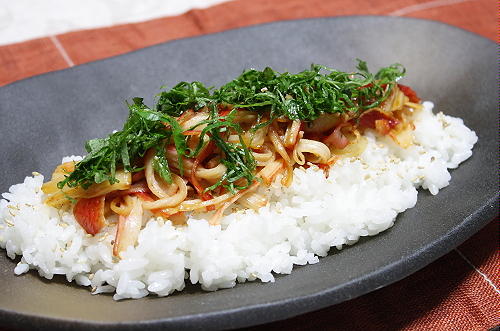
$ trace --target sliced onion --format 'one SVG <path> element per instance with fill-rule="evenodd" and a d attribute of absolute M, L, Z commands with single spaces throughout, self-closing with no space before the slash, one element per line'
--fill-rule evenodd
<path fill-rule="evenodd" d="M 48 205 L 59 209 L 71 202 L 67 197 L 76 198 L 91 198 L 103 195 L 118 190 L 125 190 L 130 188 L 131 184 L 131 173 L 121 170 L 117 170 L 115 176 L 118 181 L 117 183 L 111 184 L 107 181 L 97 184 L 91 185 L 88 189 L 84 189 L 80 186 L 72 187 L 65 186 L 62 190 L 57 191 L 46 199 L 45 202 Z"/>
<path fill-rule="evenodd" d="M 145 180 L 141 180 L 141 181 L 135 183 L 131 185 L 129 189 L 124 190 L 120 190 L 112 192 L 106 195 L 107 200 L 108 199 L 113 199 L 117 197 L 119 197 L 136 193 L 143 193 L 150 192 L 150 190 Z"/>
<path fill-rule="evenodd" d="M 257 210 L 267 204 L 268 200 L 261 194 L 253 192 L 250 192 L 240 197 L 237 202 L 246 208 L 251 209 Z"/>
<path fill-rule="evenodd" d="M 284 141 L 284 145 L 286 148 L 290 148 L 294 146 L 296 144 L 300 129 L 301 125 L 301 121 L 299 120 L 293 120 L 289 125 L 286 131 Z"/>
<path fill-rule="evenodd" d="M 303 129 L 307 133 L 322 133 L 335 127 L 344 120 L 341 115 L 335 113 L 333 114 L 322 114 L 316 119 L 310 122 L 306 122 Z"/>
<path fill-rule="evenodd" d="M 264 183 L 268 186 L 274 181 L 274 179 L 279 172 L 283 169 L 283 162 L 276 160 L 274 161 L 268 162 L 264 168 L 259 172 L 260 177 L 263 179 Z"/>
<path fill-rule="evenodd" d="M 226 202 L 225 202 L 223 206 L 219 208 L 209 221 L 209 224 L 214 225 L 218 225 L 221 218 L 224 212 L 228 207 L 239 199 L 243 195 L 256 189 L 260 183 L 260 182 L 256 181 L 246 189 L 238 191 L 237 193 L 232 196 L 233 197 Z"/>

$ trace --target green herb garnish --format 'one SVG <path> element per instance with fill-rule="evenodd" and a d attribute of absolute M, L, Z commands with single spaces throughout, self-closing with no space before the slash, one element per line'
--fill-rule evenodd
<path fill-rule="evenodd" d="M 133 98 L 134 103 L 128 105 L 130 113 L 122 131 L 115 132 L 106 138 L 99 138 L 88 141 L 85 146 L 88 153 L 84 159 L 76 164 L 75 170 L 71 173 L 62 181 L 58 183 L 58 187 L 61 189 L 66 185 L 70 187 L 80 186 L 86 188 L 95 183 L 101 183 L 108 180 L 112 185 L 118 181 L 115 177 L 115 172 L 118 167 L 123 167 L 126 171 L 133 172 L 142 170 L 133 163 L 139 158 L 143 156 L 149 148 L 160 148 L 164 141 L 173 135 L 173 130 L 166 130 L 164 124 L 154 118 L 149 118 L 143 114 L 150 111 L 142 102 L 142 98 Z M 164 155 L 160 153 L 156 156 L 164 159 Z"/>
<path fill-rule="evenodd" d="M 364 111 L 378 106 L 385 100 L 396 83 L 405 73 L 404 68 L 398 64 L 383 68 L 375 74 L 370 73 L 365 62 L 358 59 L 357 72 L 349 73 L 338 71 L 319 65 L 312 65 L 310 69 L 296 74 L 279 73 L 268 67 L 262 71 L 248 70 L 234 80 L 217 89 L 209 89 L 199 82 L 181 82 L 168 91 L 161 92 L 154 110 L 144 105 L 142 98 L 133 98 L 133 104 L 129 104 L 129 116 L 122 130 L 107 137 L 90 140 L 86 144 L 87 156 L 76 164 L 76 169 L 58 184 L 58 188 L 80 186 L 87 189 L 91 184 L 107 181 L 113 184 L 117 181 L 115 174 L 117 168 L 122 168 L 130 172 L 140 171 L 142 166 L 135 163 L 151 148 L 155 148 L 157 152 L 153 161 L 154 170 L 168 183 L 172 182 L 171 172 L 163 148 L 168 144 L 174 143 L 178 155 L 179 173 L 184 175 L 182 158 L 195 158 L 203 147 L 203 137 L 208 135 L 222 154 L 221 162 L 227 167 L 227 171 L 220 181 L 206 189 L 211 190 L 221 186 L 232 192 L 246 188 L 254 181 L 255 161 L 250 151 L 243 141 L 241 127 L 233 120 L 238 108 L 257 112 L 259 116 L 269 113 L 270 120 L 257 125 L 253 129 L 270 124 L 274 118 L 283 117 L 293 120 L 312 121 L 324 113 L 349 113 L 351 117 L 358 117 Z M 193 149 L 188 149 L 187 138 L 176 118 L 189 109 L 196 111 L 208 110 L 210 117 L 198 125 L 207 124 L 200 134 L 200 143 Z M 240 137 L 239 143 L 230 143 L 224 138 L 229 130 L 237 133 Z M 234 110 L 223 116 L 218 113 L 218 105 L 228 105 Z"/>

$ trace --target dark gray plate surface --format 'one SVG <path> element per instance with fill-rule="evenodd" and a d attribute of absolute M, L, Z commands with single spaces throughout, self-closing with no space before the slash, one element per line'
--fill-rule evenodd
<path fill-rule="evenodd" d="M 3 251 L 0 255 L 0 319 L 3 325 L 17 328 L 25 326 L 71 328 L 75 327 L 139 329 L 147 325 L 156 327 L 219 328 L 237 327 L 281 319 L 344 301 L 392 283 L 414 272 L 451 250 L 486 224 L 497 213 L 498 185 L 497 158 L 498 92 L 496 45 L 490 41 L 457 28 L 434 22 L 411 19 L 372 17 L 344 17 L 274 23 L 168 43 L 121 56 L 25 80 L 0 88 L 1 139 L 0 192 L 6 191 L 10 185 L 20 182 L 34 170 L 48 175 L 64 155 L 82 154 L 84 141 L 120 128 L 127 114 L 124 99 L 144 95 L 149 103 L 162 85 L 170 86 L 181 80 L 197 80 L 217 86 L 238 75 L 244 68 L 272 66 L 275 70 L 296 72 L 316 62 L 348 71 L 354 69 L 355 57 L 367 60 L 372 70 L 398 61 L 407 67 L 407 77 L 403 82 L 413 87 L 423 99 L 435 101 L 436 110 L 461 117 L 480 136 L 473 157 L 452 173 L 451 185 L 435 196 L 420 191 L 417 206 L 399 216 L 395 226 L 384 233 L 322 259 L 319 264 L 296 268 L 291 275 L 278 277 L 275 283 L 254 282 L 215 292 L 204 292 L 195 286 L 169 297 L 113 302 L 111 295 L 92 296 L 87 289 L 65 283 L 59 279 L 54 282 L 43 281 L 35 272 L 19 277 L 13 275 L 14 262 L 7 258 Z"/>

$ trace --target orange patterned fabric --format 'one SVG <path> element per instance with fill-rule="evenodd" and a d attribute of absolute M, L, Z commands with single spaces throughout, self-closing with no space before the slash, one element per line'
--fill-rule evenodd
<path fill-rule="evenodd" d="M 172 40 L 273 21 L 303 18 L 350 15 L 388 15 L 424 18 L 440 21 L 463 28 L 498 42 L 497 2 L 492 0 L 396 0 L 392 1 L 374 0 L 308 0 L 237 0 L 201 10 L 192 10 L 182 15 L 151 20 L 146 22 L 72 32 L 0 47 L 0 86 L 28 77 L 132 51 L 137 49 Z M 500 324 L 500 277 L 498 241 L 499 235 L 499 221 L 495 220 L 457 249 L 409 277 L 392 285 L 347 302 L 290 319 L 265 325 L 264 329 L 275 330 L 283 329 L 294 330 L 313 329 L 350 330 L 486 330 Z"/>
<path fill-rule="evenodd" d="M 269 0 L 237 0 L 201 10 L 192 10 L 180 16 L 162 18 L 139 23 L 113 26 L 113 27 L 79 31 L 0 47 L 0 86 L 27 77 L 129 52 L 137 49 L 172 40 L 267 22 L 304 18 L 349 15 L 394 15 L 433 19 L 461 27 L 494 40 L 497 38 L 497 6 L 494 0 L 401 0 L 387 1 L 379 0 L 358 0 L 354 2 L 350 0 L 282 0 L 278 2 Z"/>

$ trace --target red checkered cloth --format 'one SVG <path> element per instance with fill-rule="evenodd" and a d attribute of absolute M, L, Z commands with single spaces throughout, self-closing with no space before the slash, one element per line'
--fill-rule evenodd
<path fill-rule="evenodd" d="M 0 47 L 0 86 L 31 76 L 109 57 L 167 41 L 267 22 L 304 18 L 352 15 L 392 15 L 432 19 L 460 27 L 496 41 L 498 40 L 497 2 L 492 0 L 396 0 L 392 1 L 376 0 L 337 0 L 333 1 L 305 0 L 236 0 L 201 10 L 192 10 L 182 15 L 157 19 L 144 22 L 61 34 Z M 484 229 L 453 251 L 411 276 L 394 284 L 363 296 L 325 309 L 282 321 L 271 323 L 260 327 L 267 330 L 302 330 L 307 329 L 356 330 L 487 330 L 500 324 L 500 277 L 498 240 L 499 236 L 499 224 L 495 219 Z"/>

